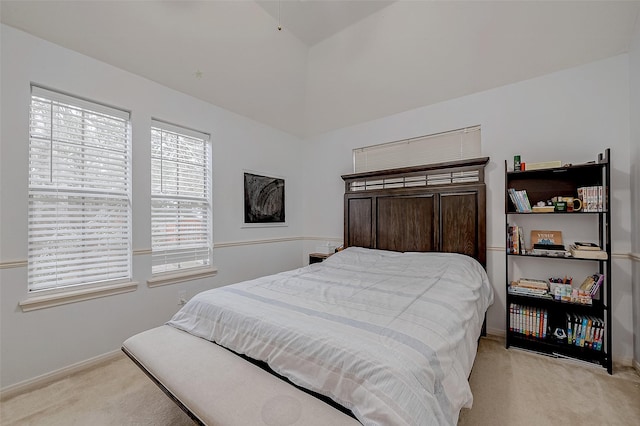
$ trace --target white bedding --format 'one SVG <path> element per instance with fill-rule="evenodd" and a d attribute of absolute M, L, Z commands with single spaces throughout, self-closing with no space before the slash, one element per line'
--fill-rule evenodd
<path fill-rule="evenodd" d="M 356 248 L 349 248 L 319 263 L 295 270 L 203 292 L 191 299 L 167 324 L 267 363 L 273 370 L 301 386 L 327 396 L 351 410 L 363 425 L 456 425 L 460 409 L 471 406 L 473 398 L 468 383 L 484 313 L 493 300 L 492 288 L 483 267 L 471 257 L 446 253 L 402 253 Z"/>

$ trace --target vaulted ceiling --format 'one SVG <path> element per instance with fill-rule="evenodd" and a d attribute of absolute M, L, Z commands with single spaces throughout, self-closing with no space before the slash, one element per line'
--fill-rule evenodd
<path fill-rule="evenodd" d="M 341 1 L 286 0 L 268 1 L 1 1 L 0 18 L 6 24 L 295 135 L 308 136 L 542 75 L 627 52 L 638 20 L 640 1 Z"/>

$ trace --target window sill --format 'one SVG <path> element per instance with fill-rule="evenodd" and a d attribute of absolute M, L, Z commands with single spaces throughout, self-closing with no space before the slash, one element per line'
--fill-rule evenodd
<path fill-rule="evenodd" d="M 26 299 L 18 303 L 24 312 L 52 307 L 61 305 L 71 303 L 134 291 L 137 289 L 138 282 L 124 282 L 126 283 L 113 284 L 87 288 L 77 289 L 34 296 L 30 296 Z"/>
<path fill-rule="evenodd" d="M 173 284 L 192 280 L 205 278 L 214 276 L 218 273 L 216 268 L 207 268 L 205 269 L 200 269 L 192 271 L 187 271 L 175 273 L 160 274 L 146 281 L 149 287 L 155 287 Z"/>

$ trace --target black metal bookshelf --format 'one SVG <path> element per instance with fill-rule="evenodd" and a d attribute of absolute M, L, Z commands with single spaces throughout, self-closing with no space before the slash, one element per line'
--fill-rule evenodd
<path fill-rule="evenodd" d="M 508 171 L 505 160 L 505 229 L 507 252 L 505 257 L 506 269 L 506 347 L 516 347 L 559 357 L 567 357 L 598 364 L 607 369 L 608 373 L 612 374 L 611 289 L 611 232 L 610 225 L 611 211 L 609 202 L 610 184 L 610 149 L 606 149 L 595 161 L 586 163 L 546 169 L 517 171 Z M 587 259 L 572 257 L 532 254 L 527 252 L 521 253 L 509 253 L 509 226 L 515 218 L 538 216 L 550 216 L 560 229 L 563 222 L 582 215 L 589 215 L 597 225 L 599 246 L 607 253 L 607 259 Z M 509 293 L 509 286 L 512 281 L 517 281 L 518 277 L 512 276 L 515 265 L 524 259 L 538 259 L 544 262 L 592 262 L 599 273 L 604 275 L 604 280 L 591 305 L 556 300 L 552 297 L 540 297 Z M 525 189 L 531 205 L 541 201 L 549 200 L 558 195 L 578 197 L 578 188 L 595 186 L 602 187 L 602 211 L 525 212 L 519 211 L 509 195 L 509 189 L 520 191 Z M 602 344 L 600 349 L 570 344 L 554 335 L 554 329 L 566 328 L 567 316 L 577 315 L 590 318 L 602 322 Z M 535 313 L 544 311 L 548 317 L 545 333 L 522 334 L 513 323 L 512 306 L 525 307 Z"/>

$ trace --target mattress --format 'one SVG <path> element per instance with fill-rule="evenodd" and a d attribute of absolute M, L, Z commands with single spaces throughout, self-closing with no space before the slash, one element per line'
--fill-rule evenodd
<path fill-rule="evenodd" d="M 492 288 L 483 267 L 469 256 L 447 253 L 401 253 L 359 248 L 349 248 L 318 264 L 203 292 L 191 299 L 167 324 L 196 336 L 215 342 L 233 351 L 267 363 L 269 367 L 295 384 L 328 397 L 351 411 L 363 425 L 456 425 L 460 409 L 471 406 L 473 399 L 468 382 L 485 311 L 493 300 Z"/>

